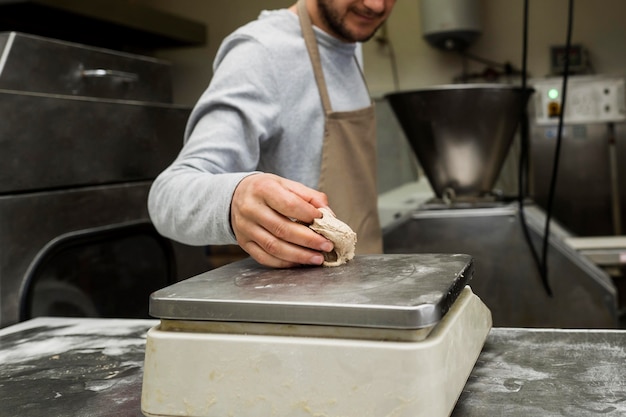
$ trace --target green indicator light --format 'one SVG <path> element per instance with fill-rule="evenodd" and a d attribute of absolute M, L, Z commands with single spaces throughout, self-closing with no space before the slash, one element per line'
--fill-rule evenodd
<path fill-rule="evenodd" d="M 553 100 L 557 99 L 559 96 L 559 92 L 558 90 L 553 88 L 548 91 L 548 97 Z"/>

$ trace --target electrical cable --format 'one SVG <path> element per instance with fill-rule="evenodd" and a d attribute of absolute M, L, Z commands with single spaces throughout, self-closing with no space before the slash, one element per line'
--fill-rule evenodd
<path fill-rule="evenodd" d="M 389 48 L 390 60 L 390 64 L 392 69 L 392 73 L 394 82 L 394 86 L 396 91 L 399 91 L 399 80 L 395 50 L 390 40 L 387 44 L 388 50 Z"/>
<path fill-rule="evenodd" d="M 462 57 L 466 59 L 470 59 L 474 61 L 479 62 L 492 67 L 500 68 L 506 71 L 510 71 L 512 74 L 519 73 L 512 66 L 509 62 L 501 63 L 484 58 L 467 52 L 462 50 L 458 52 Z"/>
<path fill-rule="evenodd" d="M 522 71 L 517 69 L 509 62 L 500 63 L 469 53 L 464 50 L 457 50 L 456 53 L 462 58 L 462 70 L 461 75 L 454 77 L 454 83 L 460 82 L 464 83 L 476 78 L 485 78 L 489 80 L 491 78 L 498 78 L 501 76 L 512 77 L 510 76 L 521 75 Z M 486 65 L 488 67 L 481 73 L 470 74 L 468 70 L 468 60 L 479 62 Z"/>
<path fill-rule="evenodd" d="M 505 68 L 506 64 L 499 63 L 491 60 L 474 55 L 469 53 L 465 51 L 459 51 L 460 55 L 466 58 L 488 65 L 496 67 Z"/>
<path fill-rule="evenodd" d="M 525 239 L 530 250 L 545 290 L 548 295 L 552 297 L 552 292 L 548 282 L 548 278 L 544 274 L 544 270 L 540 256 L 533 244 L 525 217 L 524 206 L 525 199 L 528 192 L 527 179 L 529 168 L 529 142 L 527 102 L 526 98 L 523 96 L 521 101 L 520 110 L 520 153 L 518 171 L 518 201 L 520 220 Z M 523 34 L 521 90 L 523 95 L 527 92 L 527 62 L 528 40 L 528 17 L 529 1 L 525 0 L 523 14 Z"/>
<path fill-rule="evenodd" d="M 399 80 L 395 50 L 390 40 L 387 35 L 387 22 L 385 22 L 382 27 L 381 34 L 375 38 L 375 39 L 381 47 L 386 47 L 389 53 L 390 64 L 393 78 L 394 88 L 395 91 L 399 91 Z"/>
<path fill-rule="evenodd" d="M 520 157 L 518 169 L 518 195 L 520 207 L 520 212 L 523 216 L 523 202 L 528 189 L 525 181 L 528 170 L 528 146 L 527 111 L 527 100 L 522 100 L 520 108 Z M 521 81 L 522 95 L 526 91 L 527 85 L 527 62 L 528 40 L 528 12 L 529 4 L 528 0 L 524 0 L 523 9 L 523 33 Z M 526 221 L 522 223 L 526 226 Z"/>
<path fill-rule="evenodd" d="M 542 266 L 543 276 L 547 278 L 548 270 L 548 264 L 547 260 L 548 256 L 547 250 L 548 244 L 548 239 L 550 231 L 550 226 L 558 173 L 560 157 L 560 151 L 562 143 L 562 135 L 567 93 L 568 76 L 570 60 L 569 53 L 571 46 L 571 42 L 573 23 L 573 18 L 574 0 L 569 0 L 567 34 L 565 51 L 561 101 L 561 107 L 559 115 L 556 146 L 553 163 L 553 167 L 546 211 L 547 214 L 545 226 L 542 257 Z M 543 284 L 548 285 L 547 279 Z"/>
<path fill-rule="evenodd" d="M 567 93 L 567 86 L 569 70 L 569 53 L 565 53 L 562 85 L 561 106 L 559 114 L 557 137 L 546 212 L 546 218 L 543 237 L 541 259 L 537 253 L 532 243 L 524 215 L 524 197 L 526 193 L 526 185 L 525 180 L 528 170 L 528 160 L 529 148 L 526 106 L 522 106 L 520 121 L 521 148 L 518 178 L 519 189 L 518 198 L 520 217 L 526 239 L 538 268 L 542 282 L 548 296 L 552 297 L 553 295 L 549 282 L 548 265 L 548 253 L 550 229 L 560 158 L 560 151 L 562 144 L 562 135 Z M 524 1 L 523 67 L 522 72 L 522 91 L 525 91 L 526 83 L 527 41 L 528 0 Z M 566 51 L 570 51 L 573 23 L 574 0 L 569 0 L 566 42 Z"/>

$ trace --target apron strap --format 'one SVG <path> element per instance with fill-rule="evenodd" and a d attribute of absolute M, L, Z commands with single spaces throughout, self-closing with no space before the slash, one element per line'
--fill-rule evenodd
<path fill-rule="evenodd" d="M 370 253 L 383 253 L 382 237 L 377 208 L 376 143 L 375 114 L 372 99 L 370 106 L 351 111 L 333 112 L 322 68 L 317 42 L 312 24 L 306 8 L 306 0 L 298 0 L 297 7 L 301 28 L 314 73 L 325 114 L 324 133 L 318 189 L 326 194 L 333 209 L 340 218 L 352 227 L 358 235 L 357 254 Z M 367 84 L 356 54 L 353 59 L 366 88 Z"/>
<path fill-rule="evenodd" d="M 297 6 L 298 14 L 301 24 L 302 32 L 313 68 L 316 81 L 322 102 L 323 108 L 326 114 L 332 112 L 331 104 L 322 68 L 316 39 L 310 17 L 306 8 L 306 0 L 298 0 Z"/>

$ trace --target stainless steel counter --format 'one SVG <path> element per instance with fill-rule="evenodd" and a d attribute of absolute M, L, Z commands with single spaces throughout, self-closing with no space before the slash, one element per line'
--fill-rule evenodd
<path fill-rule="evenodd" d="M 38 417 L 43 416 L 113 416 L 118 417 L 141 416 L 140 402 L 146 330 L 158 322 L 154 320 L 133 320 L 38 318 L 0 330 L 0 416 Z M 598 414 L 606 416 L 626 416 L 626 331 L 610 330 L 570 330 L 493 328 L 452 415 L 456 417 L 496 415 L 517 416 L 588 416 Z"/>
<path fill-rule="evenodd" d="M 493 328 L 453 413 L 453 417 L 516 416 L 591 416 L 595 415 L 626 416 L 626 331 L 578 330 L 534 330 L 514 328 Z"/>

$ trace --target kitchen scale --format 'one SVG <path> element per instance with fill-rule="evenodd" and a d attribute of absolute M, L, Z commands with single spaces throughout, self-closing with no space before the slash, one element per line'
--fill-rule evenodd
<path fill-rule="evenodd" d="M 148 416 L 279 416 L 406 417 L 450 415 L 482 348 L 492 323 L 490 311 L 467 285 L 473 274 L 473 258 L 462 254 L 359 255 L 343 266 L 333 268 L 309 267 L 290 269 L 272 269 L 261 266 L 252 259 L 242 260 L 177 283 L 153 293 L 150 300 L 150 314 L 160 319 L 160 324 L 148 330 L 142 396 L 142 412 Z"/>

